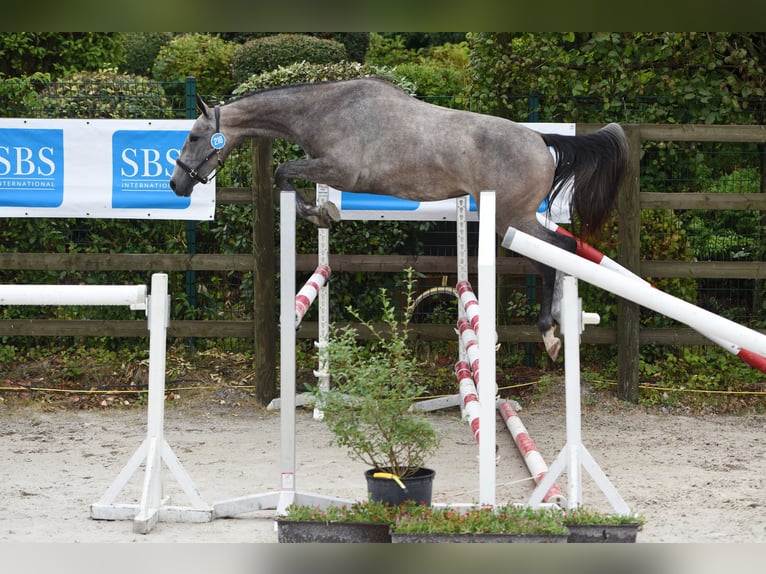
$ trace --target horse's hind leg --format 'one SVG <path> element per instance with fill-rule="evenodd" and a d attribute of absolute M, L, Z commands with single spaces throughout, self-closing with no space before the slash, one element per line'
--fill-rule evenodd
<path fill-rule="evenodd" d="M 542 278 L 542 295 L 540 312 L 538 318 L 537 326 L 541 334 L 546 351 L 552 360 L 556 360 L 561 348 L 561 340 L 554 335 L 555 325 L 560 318 L 560 293 L 556 293 L 559 281 L 558 274 L 556 269 L 533 260 L 532 264 L 536 267 Z M 537 224 L 533 227 L 523 230 L 536 237 L 572 253 L 576 252 L 576 240 L 570 237 L 556 233 Z"/>

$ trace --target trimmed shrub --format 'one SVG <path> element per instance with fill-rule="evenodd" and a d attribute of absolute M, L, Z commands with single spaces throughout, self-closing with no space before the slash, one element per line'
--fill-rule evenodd
<path fill-rule="evenodd" d="M 320 32 L 311 34 L 319 38 L 324 38 L 334 40 L 342 43 L 345 47 L 348 61 L 358 62 L 363 63 L 370 44 L 371 33 L 367 32 Z"/>
<path fill-rule="evenodd" d="M 313 64 L 325 64 L 341 62 L 347 59 L 346 49 L 341 43 L 337 41 L 298 34 L 280 34 L 273 36 L 253 39 L 237 47 L 233 57 L 231 68 L 234 82 L 240 84 L 252 76 L 284 66 L 304 61 Z"/>
<path fill-rule="evenodd" d="M 150 77 L 152 73 L 152 69 L 157 56 L 162 46 L 166 44 L 173 38 L 173 34 L 168 32 L 131 32 L 123 34 L 123 45 L 125 61 L 121 64 L 119 68 L 121 72 L 143 76 Z"/>
<path fill-rule="evenodd" d="M 410 94 L 415 95 L 416 87 L 414 83 L 400 74 L 397 70 L 383 66 L 370 66 L 355 62 L 341 62 L 322 65 L 299 62 L 286 67 L 283 67 L 252 76 L 235 89 L 234 94 L 239 95 L 245 94 L 255 90 L 292 84 L 311 83 L 326 81 L 335 81 L 363 77 L 384 76 L 391 82 Z"/>
<path fill-rule="evenodd" d="M 457 68 L 434 61 L 424 61 L 420 63 L 408 63 L 399 65 L 395 68 L 396 73 L 412 81 L 416 86 L 416 95 L 420 98 L 431 103 L 448 107 L 463 107 L 463 101 L 457 97 L 463 93 L 465 86 L 464 75 Z"/>
<path fill-rule="evenodd" d="M 222 96 L 230 94 L 234 84 L 229 74 L 222 72 L 230 69 L 236 45 L 211 34 L 192 33 L 177 36 L 161 47 L 153 66 L 152 73 L 155 80 L 167 82 L 184 82 L 187 77 L 195 77 L 197 81 L 197 90 L 203 97 L 218 99 Z"/>

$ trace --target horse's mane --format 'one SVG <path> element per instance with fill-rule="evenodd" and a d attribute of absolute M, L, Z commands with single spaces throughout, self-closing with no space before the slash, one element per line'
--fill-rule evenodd
<path fill-rule="evenodd" d="M 235 102 L 266 92 L 274 92 L 305 87 L 312 86 L 336 84 L 359 80 L 369 80 L 382 81 L 398 89 L 398 87 L 389 81 L 390 76 L 382 75 L 374 76 L 362 76 L 351 78 L 336 80 L 326 80 L 314 82 L 306 82 L 262 88 L 257 89 L 247 93 L 232 98 L 223 104 L 224 105 Z"/>

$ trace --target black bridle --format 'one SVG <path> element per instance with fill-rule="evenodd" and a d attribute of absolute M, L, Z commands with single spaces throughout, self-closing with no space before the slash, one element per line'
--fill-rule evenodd
<path fill-rule="evenodd" d="M 202 184 L 207 184 L 210 179 L 214 177 L 217 172 L 223 167 L 224 163 L 220 156 L 220 147 L 214 147 L 211 142 L 211 147 L 213 147 L 213 152 L 209 154 L 198 164 L 196 168 L 192 168 L 180 160 L 180 158 L 176 160 L 177 165 L 185 171 L 189 177 Z M 206 177 L 200 176 L 198 170 L 208 163 L 215 153 L 217 160 L 217 169 Z M 220 110 L 217 104 L 214 109 L 216 126 L 214 136 L 221 135 L 220 130 Z"/>

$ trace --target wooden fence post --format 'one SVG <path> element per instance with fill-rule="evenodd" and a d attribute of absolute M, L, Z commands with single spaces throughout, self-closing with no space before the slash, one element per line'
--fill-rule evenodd
<path fill-rule="evenodd" d="M 277 396 L 277 364 L 276 335 L 278 331 L 276 305 L 274 232 L 275 228 L 274 206 L 272 188 L 272 141 L 266 138 L 253 138 L 252 143 L 252 178 L 253 236 L 253 334 L 255 395 L 258 402 L 264 406 Z"/>
<path fill-rule="evenodd" d="M 618 226 L 619 234 L 618 257 L 619 263 L 636 274 L 640 274 L 640 230 L 641 226 L 640 191 L 640 151 L 641 145 L 640 126 L 624 126 L 631 150 L 631 174 L 619 191 L 618 202 Z M 617 337 L 618 341 L 618 395 L 622 400 L 638 403 L 640 305 L 618 297 Z"/>

